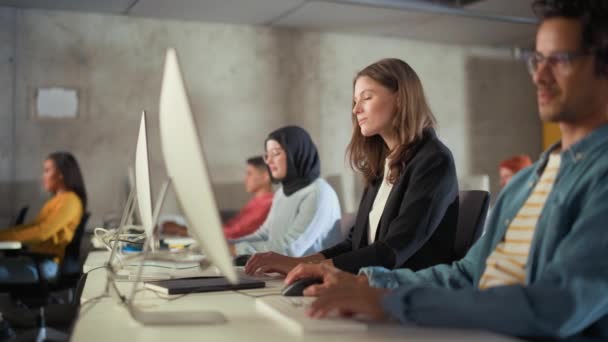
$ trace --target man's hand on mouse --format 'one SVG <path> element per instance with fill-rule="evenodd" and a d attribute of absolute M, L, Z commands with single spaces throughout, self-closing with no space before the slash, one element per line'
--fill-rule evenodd
<path fill-rule="evenodd" d="M 304 296 L 319 296 L 308 309 L 307 314 L 314 318 L 323 318 L 333 311 L 337 311 L 342 316 L 364 315 L 374 320 L 383 320 L 387 317 L 381 305 L 381 298 L 388 290 L 371 287 L 365 275 L 355 275 L 340 270 L 325 262 L 318 264 L 301 264 L 295 267 L 287 276 L 285 280 L 286 284 L 290 284 L 299 279 L 311 277 L 322 278 L 324 283 L 307 287 L 304 291 Z"/>
<path fill-rule="evenodd" d="M 188 236 L 187 228 L 172 221 L 168 221 L 164 223 L 163 223 L 161 227 L 162 227 L 162 232 L 165 234 L 169 235 L 184 236 Z"/>
<path fill-rule="evenodd" d="M 339 290 L 361 285 L 365 285 L 368 286 L 368 281 L 365 275 L 358 276 L 339 270 L 326 261 L 318 264 L 300 264 L 293 269 L 287 276 L 285 280 L 285 284 L 290 284 L 300 279 L 312 277 L 315 278 L 320 278 L 323 280 L 323 284 L 311 285 L 304 290 L 304 296 L 318 296 L 329 290 L 335 289 Z"/>
<path fill-rule="evenodd" d="M 387 320 L 388 316 L 383 309 L 381 303 L 382 298 L 388 290 L 386 289 L 375 288 L 361 282 L 354 282 L 352 286 L 344 287 L 331 287 L 322 291 L 321 295 L 308 307 L 306 313 L 309 317 L 316 318 L 322 318 L 333 312 L 337 312 L 340 316 L 351 317 L 357 315 L 362 315 L 374 320 Z"/>

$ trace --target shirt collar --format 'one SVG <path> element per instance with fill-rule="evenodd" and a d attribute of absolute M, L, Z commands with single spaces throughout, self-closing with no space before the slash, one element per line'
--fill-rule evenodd
<path fill-rule="evenodd" d="M 585 158 L 588 154 L 591 151 L 597 147 L 608 142 L 608 124 L 604 124 L 594 130 L 582 139 L 570 146 L 569 149 L 561 152 L 562 156 L 562 161 L 568 160 L 569 161 L 575 163 Z M 551 153 L 561 148 L 561 141 L 559 141 L 554 144 L 542 154 L 537 164 L 536 171 L 537 175 L 541 175 Z"/>

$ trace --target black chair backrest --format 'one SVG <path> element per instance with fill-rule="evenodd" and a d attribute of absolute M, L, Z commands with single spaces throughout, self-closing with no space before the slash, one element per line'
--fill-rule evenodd
<path fill-rule="evenodd" d="M 71 304 L 75 305 L 75 306 L 79 307 L 81 303 L 81 299 L 84 288 L 85 285 L 88 277 L 88 273 L 83 273 L 76 284 L 75 290 L 73 296 Z"/>
<path fill-rule="evenodd" d="M 23 206 L 19 211 L 15 219 L 14 224 L 15 225 L 20 225 L 24 223 L 26 215 L 29 209 L 29 206 Z"/>
<path fill-rule="evenodd" d="M 463 258 L 471 247 L 482 234 L 490 200 L 490 192 L 479 190 L 470 190 L 468 191 L 460 191 L 459 196 L 459 209 L 458 224 L 454 248 L 457 259 Z"/>
<path fill-rule="evenodd" d="M 66 248 L 65 253 L 64 259 L 70 259 L 74 261 L 78 261 L 80 257 L 80 250 L 87 222 L 90 216 L 90 212 L 85 212 L 83 215 L 79 224 L 77 227 L 71 242 L 70 242 Z"/>

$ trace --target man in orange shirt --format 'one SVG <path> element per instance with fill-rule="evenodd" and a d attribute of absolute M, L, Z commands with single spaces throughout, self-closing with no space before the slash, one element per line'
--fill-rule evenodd
<path fill-rule="evenodd" d="M 502 190 L 506 185 L 516 173 L 525 168 L 533 164 L 529 156 L 523 154 L 514 156 L 508 159 L 503 160 L 499 165 L 500 187 Z"/>
<path fill-rule="evenodd" d="M 224 231 L 227 238 L 234 239 L 253 233 L 260 227 L 265 220 L 270 210 L 273 196 L 271 178 L 266 164 L 261 156 L 257 156 L 248 159 L 247 162 L 244 183 L 246 192 L 253 194 L 253 196 L 245 206 L 241 209 L 237 215 L 224 224 Z M 175 235 L 187 235 L 186 227 L 173 221 L 163 223 L 162 227 L 164 234 Z"/>

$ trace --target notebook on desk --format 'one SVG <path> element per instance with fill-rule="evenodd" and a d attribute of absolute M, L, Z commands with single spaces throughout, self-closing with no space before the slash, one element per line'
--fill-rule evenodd
<path fill-rule="evenodd" d="M 161 236 L 160 241 L 165 244 L 169 246 L 173 245 L 177 245 L 188 246 L 193 244 L 196 243 L 195 239 L 191 237 L 173 236 Z"/>
<path fill-rule="evenodd" d="M 169 295 L 204 292 L 225 291 L 237 290 L 261 288 L 265 287 L 265 282 L 253 279 L 245 278 L 240 278 L 238 284 L 231 284 L 225 277 L 197 277 L 193 278 L 173 279 L 149 282 L 145 282 L 145 288 L 161 293 Z"/>

